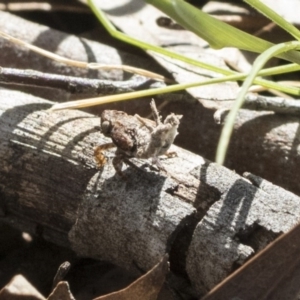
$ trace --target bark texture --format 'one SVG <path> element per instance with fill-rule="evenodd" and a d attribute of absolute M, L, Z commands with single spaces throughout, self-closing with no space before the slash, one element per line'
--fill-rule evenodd
<path fill-rule="evenodd" d="M 168 249 L 180 228 L 185 226 L 189 217 L 195 213 L 193 206 L 171 192 L 177 186 L 177 181 L 146 166 L 144 170 L 129 168 L 124 171 L 129 180 L 125 181 L 116 175 L 110 162 L 101 170 L 97 169 L 93 160 L 93 149 L 98 143 L 109 142 L 99 132 L 99 118 L 79 111 L 49 112 L 50 102 L 17 92 L 1 90 L 1 184 L 2 196 L 1 205 L 3 218 L 23 230 L 41 234 L 44 238 L 63 245 L 69 245 L 68 232 L 72 248 L 80 255 L 108 260 L 129 269 L 138 267 L 145 270 L 150 269 Z M 188 174 L 197 164 L 205 162 L 202 158 L 182 150 L 177 158 L 168 159 L 168 165 L 175 165 L 171 172 L 181 169 L 181 175 Z M 191 203 L 193 195 L 187 194 Z"/>
<path fill-rule="evenodd" d="M 299 149 L 300 135 L 298 117 L 277 115 L 269 112 L 260 112 L 241 110 L 236 121 L 234 134 L 231 141 L 226 163 L 229 168 L 236 170 L 239 174 L 248 171 L 260 176 L 295 193 L 300 195 L 300 187 L 297 175 L 300 162 Z M 127 64 L 153 71 L 162 73 L 162 69 L 150 59 L 144 59 L 131 53 L 127 53 L 102 44 L 73 36 L 42 26 L 29 22 L 5 12 L 0 12 L 0 28 L 9 34 L 68 58 L 91 62 L 95 61 L 105 64 Z M 196 99 L 186 93 L 169 95 L 168 94 L 157 97 L 158 107 L 165 99 L 170 100 L 162 111 L 163 115 L 172 112 L 184 115 L 180 128 L 180 134 L 175 142 L 182 147 L 201 155 L 207 159 L 214 160 L 217 145 L 222 127 L 214 123 L 213 115 L 217 109 L 226 108 L 232 103 L 225 99 L 232 99 L 236 91 L 236 87 L 231 89 L 211 87 L 218 93 L 206 99 Z M 0 58 L 0 65 L 4 67 L 30 69 L 57 74 L 114 80 L 124 80 L 127 75 L 118 70 L 95 71 L 71 68 L 42 57 L 0 38 L 1 53 Z M 132 114 L 137 113 L 145 117 L 149 111 L 148 103 L 138 100 L 113 104 L 107 107 L 122 110 Z M 21 88 L 34 94 L 53 101 L 61 101 L 76 97 L 57 89 L 39 88 L 26 88 Z M 98 114 L 102 111 L 103 107 L 99 107 Z M 221 93 L 223 97 L 217 97 Z M 213 99 L 224 99 L 219 101 Z"/>
<path fill-rule="evenodd" d="M 246 180 L 226 169 L 210 163 L 204 173 L 200 168 L 194 170 L 193 174 L 206 182 L 209 186 L 217 188 L 220 193 L 220 200 L 214 203 L 207 212 L 203 219 L 197 225 L 187 254 L 187 269 L 189 276 L 199 293 L 205 293 L 228 276 L 252 256 L 281 234 L 286 232 L 298 223 L 300 219 L 300 198 L 293 194 L 261 178 L 249 173 L 244 174 Z"/>
<path fill-rule="evenodd" d="M 0 90 L 0 129 L 1 143 L 0 150 L 1 162 L 0 166 L 1 194 L 0 208 L 1 219 L 24 231 L 38 234 L 50 241 L 70 247 L 79 255 L 106 260 L 131 270 L 149 270 L 166 252 L 170 253 L 171 270 L 185 270 L 199 294 L 205 293 L 273 239 L 293 226 L 300 218 L 300 198 L 253 175 L 247 174 L 246 179 L 225 168 L 209 162 L 198 156 L 174 146 L 178 156 L 161 160 L 169 174 L 159 172 L 146 161 L 133 160 L 138 168 L 127 167 L 124 171 L 129 180 L 125 181 L 117 176 L 110 162 L 101 170 L 96 169 L 93 159 L 93 149 L 97 144 L 108 142 L 99 132 L 99 118 L 83 112 L 70 110 L 51 112 L 46 110 L 53 104 L 49 101 L 16 91 Z"/>

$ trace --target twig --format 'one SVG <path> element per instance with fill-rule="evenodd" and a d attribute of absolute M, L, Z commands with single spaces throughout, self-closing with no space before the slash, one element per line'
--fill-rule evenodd
<path fill-rule="evenodd" d="M 10 68 L 4 68 L 0 67 L 0 82 L 8 84 L 12 84 L 36 86 L 42 86 L 48 88 L 56 88 L 64 90 L 74 94 L 86 93 L 99 95 L 100 94 L 112 94 L 128 92 L 145 88 L 145 85 L 150 85 L 153 81 L 153 80 L 137 75 L 130 80 L 126 81 L 115 81 L 94 79 L 82 78 L 47 73 L 31 70 L 26 70 Z"/>
<path fill-rule="evenodd" d="M 244 102 L 243 108 L 254 110 L 275 111 L 273 112 L 285 114 L 299 115 L 300 113 L 300 104 L 299 100 L 283 99 L 285 98 L 275 97 L 269 97 L 253 94 L 247 94 L 245 98 L 245 104 Z"/>
<path fill-rule="evenodd" d="M 249 93 L 246 95 L 245 100 L 243 107 L 245 109 L 261 111 L 272 111 L 279 114 L 300 115 L 300 104 L 299 100 L 294 100 L 277 97 L 268 97 Z M 223 124 L 226 117 L 230 109 L 221 109 L 216 111 L 214 115 L 214 119 L 217 124 Z"/>

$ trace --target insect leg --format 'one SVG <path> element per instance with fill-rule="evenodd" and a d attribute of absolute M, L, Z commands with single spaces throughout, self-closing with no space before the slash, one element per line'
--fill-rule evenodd
<path fill-rule="evenodd" d="M 116 146 L 112 143 L 107 143 L 96 147 L 94 151 L 94 158 L 98 168 L 100 168 L 104 166 L 107 160 L 106 159 L 105 155 L 103 154 L 103 150 L 104 151 L 111 148 L 115 147 Z"/>
<path fill-rule="evenodd" d="M 159 116 L 159 113 L 158 113 L 154 99 L 152 99 L 150 103 L 150 107 L 152 111 L 153 116 L 157 126 L 162 123 L 161 120 L 161 116 Z"/>
<path fill-rule="evenodd" d="M 114 157 L 112 163 L 117 174 L 124 179 L 126 179 L 126 175 L 122 172 L 122 168 L 124 159 L 124 154 L 123 154 L 117 149 Z"/>

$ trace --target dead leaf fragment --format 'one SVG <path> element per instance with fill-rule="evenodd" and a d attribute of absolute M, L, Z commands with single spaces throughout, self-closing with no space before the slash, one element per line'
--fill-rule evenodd
<path fill-rule="evenodd" d="M 26 279 L 26 278 L 21 275 L 17 275 L 12 278 L 12 279 L 0 292 L 0 300 L 20 300 L 24 299 L 29 300 L 46 300 Z"/>
<path fill-rule="evenodd" d="M 287 233 L 282 235 L 257 255 L 250 260 L 242 267 L 223 281 L 205 296 L 202 300 L 237 299 L 249 300 L 254 299 L 264 300 L 275 299 L 299 299 L 300 291 L 299 281 L 300 279 L 300 242 L 299 238 L 300 230 L 300 224 L 299 224 Z"/>
<path fill-rule="evenodd" d="M 141 300 L 139 299 L 148 300 L 153 300 L 157 299 L 157 297 L 162 287 L 165 280 L 166 275 L 169 270 L 168 255 L 166 254 L 161 261 L 157 264 L 149 271 L 134 282 L 126 288 L 116 292 L 103 296 L 93 299 L 96 300 Z"/>
<path fill-rule="evenodd" d="M 70 290 L 68 282 L 64 281 L 60 281 L 62 282 L 59 282 L 53 291 L 49 296 L 47 299 L 48 300 L 55 300 L 59 299 L 64 300 L 75 300 L 75 299 Z"/>

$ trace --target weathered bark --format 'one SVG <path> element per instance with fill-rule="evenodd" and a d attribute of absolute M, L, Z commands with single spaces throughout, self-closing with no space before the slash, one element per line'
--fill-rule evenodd
<path fill-rule="evenodd" d="M 107 142 L 99 133 L 99 119 L 78 111 L 46 112 L 53 103 L 17 92 L 0 90 L 1 127 L 0 166 L 1 189 L 0 212 L 1 218 L 22 230 L 40 234 L 46 239 L 56 243 L 71 247 L 80 255 L 104 259 L 132 270 L 136 267 L 146 270 L 151 268 L 166 251 L 170 252 L 171 269 L 183 272 L 187 266 L 187 273 L 199 293 L 203 294 L 282 232 L 286 232 L 299 218 L 299 198 L 264 181 L 259 187 L 228 170 L 210 163 L 198 156 L 177 148 L 178 157 L 162 161 L 172 176 L 160 173 L 146 165 L 139 171 L 129 167 L 125 172 L 130 179 L 126 182 L 116 176 L 110 163 L 101 170 L 97 170 L 92 157 L 93 149 L 98 143 Z M 238 117 L 227 163 L 241 173 L 245 170 L 264 176 L 300 194 L 298 178 L 299 154 L 299 118 L 242 110 Z M 137 62 L 137 57 L 116 51 L 112 48 L 63 34 L 0 12 L 0 27 L 5 27 L 8 33 L 71 58 L 86 61 L 96 60 L 100 62 L 133 64 Z M 202 99 L 198 102 L 186 94 L 161 96 L 161 98 L 181 99 L 165 106 L 165 111 L 184 115 L 177 140 L 180 145 L 213 159 L 221 127 L 214 124 L 213 115 L 215 108 L 209 105 L 212 101 Z M 43 71 L 79 76 L 96 76 L 117 80 L 123 80 L 123 74 L 118 71 L 93 72 L 66 67 L 36 55 L 0 39 L 1 53 L 0 60 L 1 66 L 24 68 L 33 68 Z M 148 104 L 141 106 L 141 102 L 119 103 L 119 108 L 138 114 L 142 108 L 150 109 Z M 56 101 L 66 99 L 66 93 L 51 92 L 46 88 L 47 98 Z M 146 60 L 139 60 L 142 66 L 150 70 L 151 62 L 146 65 Z M 141 167 L 144 162 L 134 161 Z"/>
<path fill-rule="evenodd" d="M 144 161 L 133 160 L 139 168 L 126 167 L 127 182 L 117 176 L 110 162 L 98 171 L 93 160 L 93 148 L 99 143 L 108 142 L 99 132 L 99 118 L 83 112 L 70 110 L 54 112 L 46 110 L 51 106 L 51 102 L 15 91 L 0 90 L 0 134 L 1 138 L 0 155 L 1 200 L 0 205 L 1 219 L 24 231 L 38 234 L 50 241 L 70 247 L 79 255 L 106 260 L 132 270 L 138 269 L 149 270 L 166 252 L 170 252 L 171 269 L 183 272 L 186 266 L 189 277 L 200 294 L 204 293 L 216 284 L 282 232 L 286 231 L 300 219 L 300 198 L 265 181 L 259 182 L 259 178 L 248 175 L 254 184 L 225 168 L 209 162 L 194 154 L 176 147 L 177 157 L 161 160 L 170 175 L 159 172 Z"/>
<path fill-rule="evenodd" d="M 124 181 L 116 175 L 110 162 L 101 170 L 97 169 L 93 160 L 93 150 L 98 143 L 108 142 L 99 132 L 99 118 L 79 111 L 63 111 L 54 113 L 46 110 L 52 104 L 47 101 L 17 92 L 0 90 L 1 112 L 1 185 L 2 195 L 1 204 L 3 219 L 25 231 L 40 233 L 44 238 L 63 245 L 69 245 L 68 234 L 73 249 L 80 255 L 108 260 L 129 269 L 138 266 L 145 270 L 150 269 L 168 249 L 180 228 L 184 227 L 195 211 L 191 204 L 198 181 L 191 182 L 191 192 L 186 192 L 186 202 L 172 192 L 178 184 L 176 180 L 147 167 L 142 171 L 130 167 L 124 171 L 129 181 Z M 168 159 L 165 165 L 172 172 L 178 171 L 177 176 L 182 176 L 186 181 L 190 177 L 189 173 L 195 166 L 205 161 L 200 157 L 178 149 L 179 158 Z"/>
<path fill-rule="evenodd" d="M 63 57 L 78 61 L 103 64 L 104 66 L 109 65 L 126 65 L 133 66 L 161 74 L 166 74 L 167 72 L 148 58 L 143 57 L 140 53 L 130 53 L 120 50 L 108 45 L 72 35 L 41 25 L 33 23 L 6 12 L 0 11 L 0 30 L 12 36 L 21 40 L 57 54 Z M 0 38 L 0 47 L 1 51 L 0 62 L 1 67 L 21 69 L 29 69 L 46 73 L 105 80 L 121 81 L 131 79 L 132 75 L 116 69 L 107 69 L 95 70 L 73 67 L 57 62 L 27 49 L 23 46 L 18 46 L 7 40 Z M 71 93 L 60 90 L 59 83 L 56 89 L 49 89 L 45 83 L 39 88 L 30 86 L 26 89 L 19 86 L 18 88 L 52 101 L 60 101 L 70 99 L 75 99 L 79 95 L 74 95 L 75 89 Z M 93 91 L 86 90 L 83 96 L 80 91 L 80 97 L 96 95 Z M 103 35 L 99 35 L 99 39 L 107 40 Z M 133 89 L 139 84 L 134 83 Z M 14 84 L 13 80 L 10 84 Z"/>
<path fill-rule="evenodd" d="M 217 188 L 220 193 L 220 200 L 214 203 L 207 212 L 203 219 L 196 226 L 187 256 L 187 272 L 198 292 L 204 293 L 212 288 L 240 266 L 248 259 L 263 248 L 282 233 L 286 232 L 300 221 L 300 198 L 295 195 L 256 176 L 249 173 L 245 173 L 246 180 L 238 175 L 234 175 L 227 169 L 211 164 L 204 171 L 199 168 L 194 170 L 193 174 L 212 188 Z"/>
<path fill-rule="evenodd" d="M 299 148 L 299 123 L 297 117 L 285 116 L 270 113 L 241 110 L 237 119 L 226 162 L 227 166 L 241 174 L 245 171 L 249 171 L 269 180 L 287 189 L 300 195 L 300 187 L 298 177 L 293 175 L 298 174 L 298 167 L 300 163 Z M 74 37 L 21 19 L 4 12 L 0 12 L 0 28 L 10 34 L 33 44 L 70 58 L 85 61 L 96 61 L 100 63 L 116 64 L 121 63 L 141 67 L 160 73 L 159 67 L 150 60 L 143 59 L 138 56 L 123 52 L 102 44 Z M 173 100 L 166 105 L 163 112 L 169 113 L 170 111 L 184 115 L 180 128 L 180 134 L 177 139 L 178 145 L 201 155 L 208 159 L 214 160 L 221 127 L 214 123 L 213 114 L 217 108 L 228 107 L 230 101 L 214 101 L 207 99 L 195 99 L 185 93 L 173 95 L 162 95 L 156 98 Z M 5 67 L 28 68 L 50 73 L 63 74 L 93 78 L 97 77 L 112 80 L 121 80 L 125 78 L 122 71 L 105 71 L 97 72 L 67 67 L 33 53 L 21 47 L 16 46 L 0 38 L 1 53 L 0 58 L 0 66 Z M 115 109 L 120 109 L 133 114 L 138 113 L 145 116 L 148 111 L 148 104 L 142 106 L 140 101 L 131 101 L 118 104 L 113 104 Z M 39 91 L 35 88 L 27 88 L 31 93 L 41 95 L 45 98 L 55 101 L 69 100 L 70 95 L 59 90 L 44 89 Z M 219 91 L 222 95 L 221 99 L 232 99 L 233 91 L 229 89 L 221 89 L 211 86 L 212 90 Z M 211 99 L 219 99 L 216 93 Z M 160 104 L 159 99 L 156 104 Z M 173 101 L 177 99 L 181 101 Z"/>
<path fill-rule="evenodd" d="M 86 62 L 97 62 L 105 64 L 134 64 L 133 56 L 123 52 L 119 52 L 112 47 L 84 39 L 55 30 L 48 27 L 36 24 L 5 12 L 0 12 L 0 29 L 6 33 L 14 37 L 57 54 L 70 59 Z M 1 37 L 0 42 L 2 53 L 0 60 L 1 66 L 10 68 L 27 69 L 31 66 L 31 68 L 37 71 L 61 74 L 61 75 L 78 76 L 93 78 L 98 77 L 102 79 L 119 80 L 123 80 L 123 71 L 107 70 L 94 71 L 82 68 L 75 68 L 59 63 L 35 53 L 22 46 L 18 46 L 2 38 Z M 136 63 L 141 62 L 135 56 Z"/>
<path fill-rule="evenodd" d="M 299 148 L 300 133 L 298 127 L 298 117 L 274 115 L 266 112 L 261 113 L 242 111 L 238 116 L 235 128 L 235 133 L 230 142 L 230 148 L 225 165 L 241 174 L 246 171 L 250 171 L 274 183 L 300 195 L 300 187 L 298 178 L 293 175 L 298 173 L 298 167 L 300 163 Z M 97 0 L 95 5 L 106 10 L 109 19 L 126 34 L 150 43 L 212 65 L 224 68 L 225 65 L 220 56 L 224 57 L 232 62 L 237 59 L 237 55 L 231 54 L 223 55 L 216 51 L 212 51 L 207 43 L 189 31 L 181 31 L 157 27 L 157 20 L 162 16 L 162 12 L 141 0 L 137 0 L 134 5 L 127 5 L 121 6 L 116 2 Z M 190 103 L 170 104 L 165 111 L 172 111 L 175 105 L 185 117 L 181 128 L 187 130 L 176 140 L 179 146 L 199 154 L 210 160 L 215 160 L 215 150 L 218 143 L 221 127 L 213 123 L 213 115 L 217 109 L 229 108 L 238 93 L 238 86 L 227 82 L 222 85 L 217 84 L 189 89 L 187 90 L 200 103 Z M 209 71 L 159 56 L 157 59 L 180 83 L 205 80 L 212 75 Z M 253 54 L 247 53 L 245 59 L 247 64 L 253 60 Z M 118 14 L 107 12 L 107 5 L 113 11 L 118 10 Z M 269 32 L 273 40 L 277 34 Z M 158 55 L 150 53 L 155 59 Z M 272 42 L 284 42 L 284 40 L 276 41 Z M 130 22 L 127 21 L 130 14 Z"/>
<path fill-rule="evenodd" d="M 91 94 L 97 95 L 102 94 L 102 95 L 131 92 L 140 88 L 151 82 L 149 79 L 139 76 L 133 77 L 132 80 L 120 81 L 102 80 L 78 77 L 45 73 L 32 70 L 24 70 L 9 68 L 0 67 L 0 83 L 4 83 L 38 87 L 41 86 L 46 86 L 50 89 L 51 88 L 63 90 L 70 93 L 81 94 Z"/>
<path fill-rule="evenodd" d="M 228 277 L 211 291 L 202 300 L 237 299 L 251 300 L 254 299 L 299 299 L 300 288 L 299 284 L 300 276 L 300 262 L 299 258 L 300 246 L 299 233 L 300 235 L 300 225 L 299 223 L 287 233 L 282 235 L 269 245 L 256 256 L 248 261 L 245 265 Z"/>

